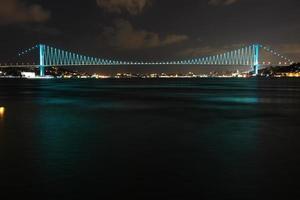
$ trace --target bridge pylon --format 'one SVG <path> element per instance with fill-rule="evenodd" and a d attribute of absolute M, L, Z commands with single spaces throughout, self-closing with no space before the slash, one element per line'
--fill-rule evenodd
<path fill-rule="evenodd" d="M 256 44 L 254 45 L 253 46 L 253 71 L 255 76 L 257 76 L 259 72 L 260 65 L 259 64 L 259 54 L 260 54 L 259 50 L 261 46 L 262 45 Z"/>
<path fill-rule="evenodd" d="M 41 44 L 39 46 L 39 58 L 40 56 L 39 61 L 39 66 L 40 76 L 43 77 L 45 76 L 45 62 L 44 64 L 45 58 L 45 45 Z"/>

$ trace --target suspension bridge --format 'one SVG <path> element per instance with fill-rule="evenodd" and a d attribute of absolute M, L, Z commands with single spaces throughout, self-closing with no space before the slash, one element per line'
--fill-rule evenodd
<path fill-rule="evenodd" d="M 15 64 L 0 64 L 0 67 L 35 67 L 39 68 L 39 75 L 44 78 L 45 74 L 45 68 L 50 67 L 62 67 L 67 66 L 71 67 L 90 66 L 110 66 L 147 65 L 188 65 L 211 66 L 229 66 L 236 67 L 247 66 L 251 67 L 254 75 L 258 75 L 258 71 L 261 66 L 269 66 L 275 64 L 274 62 L 266 61 L 261 58 L 262 52 L 267 52 L 272 56 L 277 58 L 278 62 L 275 65 L 289 65 L 295 62 L 268 47 L 258 44 L 249 45 L 241 48 L 225 52 L 220 54 L 200 57 L 183 60 L 163 61 L 146 62 L 140 61 L 125 61 L 92 57 L 68 51 L 60 49 L 43 44 L 39 44 L 20 52 L 17 57 L 21 59 L 30 54 L 36 52 L 38 53 L 38 61 L 31 64 L 19 62 Z"/>

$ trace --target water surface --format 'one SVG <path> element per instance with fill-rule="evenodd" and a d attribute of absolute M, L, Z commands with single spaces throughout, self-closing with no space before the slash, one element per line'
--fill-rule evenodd
<path fill-rule="evenodd" d="M 155 199 L 159 197 L 167 199 L 270 199 L 275 197 L 285 199 L 299 194 L 298 184 L 300 176 L 299 168 L 300 158 L 300 122 L 299 118 L 300 106 L 300 79 L 199 79 L 149 80 L 9 80 L 1 79 L 0 84 L 0 132 L 0 199 L 11 199 L 18 194 L 31 199 L 110 199 L 118 197 L 136 199 Z"/>

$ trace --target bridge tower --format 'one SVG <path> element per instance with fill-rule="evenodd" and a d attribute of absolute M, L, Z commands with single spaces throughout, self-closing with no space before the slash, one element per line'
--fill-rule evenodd
<path fill-rule="evenodd" d="M 258 75 L 259 67 L 260 67 L 259 64 L 259 52 L 260 54 L 259 50 L 260 46 L 259 44 L 255 44 L 254 46 L 253 44 L 253 69 L 254 75 Z"/>
<path fill-rule="evenodd" d="M 41 44 L 39 46 L 39 60 L 40 58 L 39 63 L 40 76 L 43 77 L 45 76 L 45 62 L 44 64 L 45 58 L 45 45 Z"/>

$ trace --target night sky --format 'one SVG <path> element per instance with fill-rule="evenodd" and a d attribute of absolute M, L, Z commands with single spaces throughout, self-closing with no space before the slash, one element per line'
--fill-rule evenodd
<path fill-rule="evenodd" d="M 13 56 L 21 49 L 33 46 L 38 43 L 43 43 L 67 50 L 98 57 L 132 60 L 156 60 L 190 58 L 194 56 L 208 55 L 254 43 L 260 43 L 271 46 L 295 60 L 300 60 L 300 27 L 299 23 L 300 15 L 300 0 L 294 0 L 75 0 L 71 1 L 67 0 L 0 0 L 0 60 L 6 60 Z"/>

